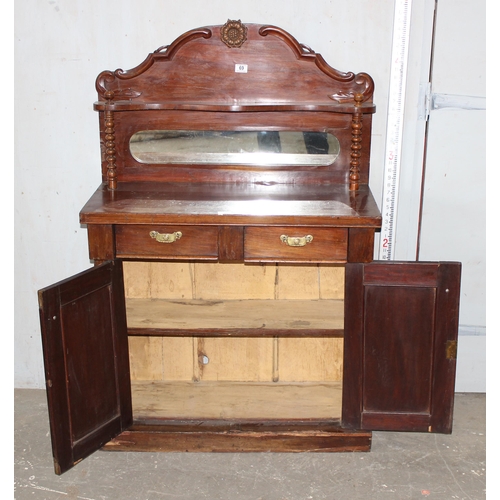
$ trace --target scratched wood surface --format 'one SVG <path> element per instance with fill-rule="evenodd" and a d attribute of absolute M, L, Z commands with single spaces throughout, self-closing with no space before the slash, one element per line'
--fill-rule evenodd
<path fill-rule="evenodd" d="M 341 410 L 341 382 L 325 382 L 321 383 L 307 382 L 293 383 L 253 382 L 235 382 L 213 381 L 194 383 L 183 381 L 169 383 L 162 381 L 151 383 L 143 381 L 137 381 L 132 384 L 132 395 L 135 419 L 176 418 L 245 419 L 297 419 L 320 418 L 327 419 L 340 418 Z"/>

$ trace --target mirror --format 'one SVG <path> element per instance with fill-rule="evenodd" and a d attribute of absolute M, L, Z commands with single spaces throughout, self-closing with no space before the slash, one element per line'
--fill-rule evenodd
<path fill-rule="evenodd" d="M 333 163 L 339 154 L 340 146 L 338 139 L 328 132 L 266 131 L 177 131 L 151 130 L 137 132 L 130 138 L 130 150 L 132 155 L 138 162 L 152 164 L 214 164 L 280 166 L 325 166 Z"/>

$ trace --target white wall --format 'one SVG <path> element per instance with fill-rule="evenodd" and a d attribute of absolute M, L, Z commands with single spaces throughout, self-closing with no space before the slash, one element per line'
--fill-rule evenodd
<path fill-rule="evenodd" d="M 458 361 L 457 366 L 457 389 L 483 393 L 486 389 L 485 335 L 486 330 L 486 109 L 471 109 L 486 106 L 486 0 L 438 0 L 434 55 L 432 73 L 432 95 L 435 102 L 438 98 L 441 104 L 430 111 L 420 247 L 420 260 L 454 260 L 462 262 L 462 272 Z"/>
<path fill-rule="evenodd" d="M 322 54 L 331 65 L 342 71 L 367 72 L 374 78 L 377 109 L 374 119 L 371 188 L 378 200 L 381 195 L 381 167 L 383 158 L 394 0 L 374 1 L 315 0 L 312 4 L 291 0 L 215 1 L 197 0 L 173 1 L 87 0 L 47 1 L 24 0 L 15 4 L 15 306 L 15 341 L 14 382 L 16 387 L 44 387 L 43 366 L 38 315 L 37 290 L 89 267 L 86 230 L 79 225 L 78 212 L 100 182 L 100 161 L 97 115 L 91 107 L 96 97 L 94 85 L 96 76 L 104 69 L 129 69 L 138 65 L 153 50 L 171 42 L 182 33 L 195 27 L 225 23 L 227 19 L 240 19 L 244 23 L 275 24 L 287 30 L 301 42 Z"/>
<path fill-rule="evenodd" d="M 484 392 L 486 388 L 486 312 L 486 212 L 485 193 L 486 189 L 485 118 L 485 108 L 486 52 L 485 27 L 485 0 L 423 0 L 412 2 L 407 89 L 406 95 L 398 205 L 394 252 L 396 260 L 462 261 L 461 299 L 456 391 Z M 426 93 L 429 100 L 437 99 L 454 108 L 426 107 Z M 422 213 L 419 207 L 423 196 Z M 427 140 L 427 150 L 425 155 L 424 145 Z"/>

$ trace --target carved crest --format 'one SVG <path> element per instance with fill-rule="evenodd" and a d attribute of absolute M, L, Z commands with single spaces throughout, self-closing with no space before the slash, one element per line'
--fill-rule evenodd
<path fill-rule="evenodd" d="M 237 47 L 241 47 L 247 38 L 247 27 L 242 24 L 240 20 L 229 20 L 221 27 L 220 34 L 221 39 L 228 47 L 232 48 Z"/>

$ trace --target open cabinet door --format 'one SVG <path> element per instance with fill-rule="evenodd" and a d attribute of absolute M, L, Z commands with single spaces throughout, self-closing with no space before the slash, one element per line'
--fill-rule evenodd
<path fill-rule="evenodd" d="M 39 291 L 39 303 L 48 404 L 55 472 L 61 474 L 92 453 L 132 424 L 132 410 L 122 265 L 120 261 L 106 263 Z"/>
<path fill-rule="evenodd" d="M 343 426 L 367 430 L 417 431 L 450 433 L 452 428 L 458 324 L 461 264 L 457 263 L 385 262 L 346 265 L 343 415 Z"/>

